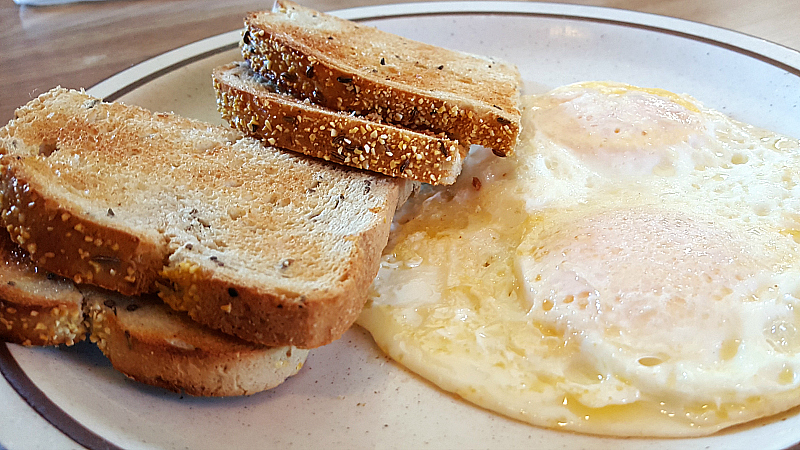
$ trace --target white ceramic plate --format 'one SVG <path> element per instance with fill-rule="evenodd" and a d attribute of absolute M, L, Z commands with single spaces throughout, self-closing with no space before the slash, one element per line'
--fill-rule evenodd
<path fill-rule="evenodd" d="M 78 448 L 78 443 L 93 448 L 337 448 L 654 448 L 786 448 L 800 441 L 800 409 L 706 438 L 681 440 L 610 439 L 540 429 L 490 413 L 443 392 L 384 357 L 361 328 L 354 328 L 336 343 L 313 351 L 301 373 L 274 390 L 246 398 L 204 399 L 186 397 L 132 382 L 113 370 L 100 353 L 88 343 L 60 349 L 40 349 L 0 344 L 0 444 L 10 448 Z M 507 2 L 450 2 L 369 7 L 338 11 L 338 15 L 428 43 L 503 58 L 519 65 L 528 94 L 565 84 L 589 79 L 606 79 L 688 93 L 736 118 L 800 137 L 800 53 L 764 41 L 725 30 L 674 19 L 619 10 L 551 4 Z M 237 59 L 237 30 L 172 51 L 127 70 L 93 87 L 89 93 L 158 110 L 171 110 L 187 116 L 218 122 L 210 79 L 211 67 Z"/>

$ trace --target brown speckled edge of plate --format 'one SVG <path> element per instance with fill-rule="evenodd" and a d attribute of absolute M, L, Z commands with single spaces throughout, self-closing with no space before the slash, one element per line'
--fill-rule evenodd
<path fill-rule="evenodd" d="M 103 100 L 109 102 L 115 101 L 126 94 L 133 91 L 146 84 L 162 76 L 180 68 L 215 55 L 238 47 L 238 43 L 232 43 L 208 51 L 177 62 L 152 73 L 134 82 L 123 87 L 109 95 L 105 96 Z"/>
<path fill-rule="evenodd" d="M 121 448 L 90 430 L 55 404 L 28 376 L 11 354 L 7 343 L 0 342 L 0 372 L 25 402 L 48 422 L 77 443 L 90 449 L 105 449 L 116 450 Z M 705 43 L 750 57 L 786 71 L 792 75 L 800 77 L 800 68 L 736 45 L 687 32 L 656 26 L 606 18 L 590 17 L 563 13 L 524 11 L 475 11 L 461 9 L 457 11 L 438 11 L 391 14 L 365 14 L 351 20 L 360 21 L 431 15 L 473 15 L 477 13 L 499 15 L 520 15 L 601 23 L 656 32 Z M 156 79 L 177 69 L 220 53 L 236 48 L 239 43 L 233 42 L 181 60 L 146 75 L 103 97 L 107 101 L 114 101 L 126 94 Z M 800 448 L 799 442 L 788 448 Z"/>
<path fill-rule="evenodd" d="M 80 445 L 92 449 L 123 450 L 117 446 L 91 431 L 59 407 L 42 391 L 37 387 L 15 360 L 8 347 L 8 343 L 1 343 L 0 348 L 0 371 L 11 386 L 25 401 L 28 405 L 52 425 Z"/>

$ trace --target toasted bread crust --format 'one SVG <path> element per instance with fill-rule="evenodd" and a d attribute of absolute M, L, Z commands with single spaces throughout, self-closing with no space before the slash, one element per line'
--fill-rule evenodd
<path fill-rule="evenodd" d="M 235 285 L 221 277 L 218 272 L 174 256 L 170 264 L 162 272 L 169 284 L 160 286 L 159 296 L 174 309 L 187 312 L 194 320 L 246 340 L 271 346 L 292 345 L 301 348 L 315 348 L 331 342 L 339 337 L 354 323 L 365 303 L 369 287 L 377 273 L 381 252 L 388 239 L 388 225 L 398 204 L 405 200 L 402 192 L 394 191 L 387 194 L 384 215 L 389 218 L 385 223 L 379 223 L 357 235 L 348 237 L 352 244 L 350 253 L 342 257 L 338 283 L 300 293 L 276 286 L 259 286 Z"/>
<path fill-rule="evenodd" d="M 85 338 L 86 332 L 82 308 L 83 297 L 70 281 L 39 271 L 29 262 L 27 254 L 12 243 L 8 234 L 0 230 L 0 340 L 26 345 L 47 346 L 64 344 L 71 345 Z"/>
<path fill-rule="evenodd" d="M 166 257 L 167 251 L 165 242 L 146 239 L 127 228 L 106 226 L 77 207 L 47 198 L 46 188 L 29 176 L 25 169 L 30 156 L 8 155 L 0 157 L 0 189 L 4 194 L 0 198 L 4 224 L 14 242 L 26 249 L 35 264 L 61 276 L 67 277 L 78 283 L 88 283 L 117 291 L 126 295 L 133 295 L 153 291 Z M 113 218 L 113 209 L 109 207 L 107 214 Z"/>
<path fill-rule="evenodd" d="M 19 291 L 0 289 L 0 341 L 11 342 L 27 346 L 52 346 L 64 344 L 70 346 L 85 339 L 86 329 L 83 320 L 83 313 L 79 304 L 54 301 L 46 302 L 38 302 L 29 297 L 18 297 Z"/>
<path fill-rule="evenodd" d="M 518 88 L 520 83 L 519 74 L 515 67 L 502 62 L 424 44 L 311 10 L 285 0 L 278 0 L 275 12 L 255 12 L 246 16 L 241 48 L 242 54 L 254 70 L 275 84 L 278 90 L 334 110 L 352 112 L 362 116 L 377 114 L 387 122 L 414 129 L 443 133 L 464 144 L 478 144 L 492 149 L 498 156 L 512 153 L 518 138 L 520 117 Z"/>
<path fill-rule="evenodd" d="M 249 395 L 275 387 L 301 369 L 309 351 L 288 346 L 271 348 L 246 342 L 199 325 L 184 314 L 171 310 L 157 299 L 144 297 L 121 297 L 109 292 L 86 290 L 87 311 L 91 324 L 91 339 L 110 360 L 114 368 L 136 381 L 195 396 L 232 396 Z"/>
<path fill-rule="evenodd" d="M 460 172 L 462 160 L 467 150 L 456 141 L 409 131 L 388 125 L 318 107 L 307 102 L 300 102 L 289 96 L 275 93 L 257 79 L 244 62 L 217 67 L 212 73 L 218 108 L 222 115 L 231 125 L 244 132 L 258 137 L 269 144 L 338 163 L 397 177 L 407 178 L 430 184 L 452 184 Z"/>
<path fill-rule="evenodd" d="M 271 348 L 247 342 L 200 325 L 181 313 L 173 311 L 154 296 L 130 297 L 84 285 L 79 288 L 71 281 L 41 270 L 31 263 L 28 254 L 12 242 L 8 234 L 0 230 L 0 340 L 30 346 L 72 345 L 84 339 L 91 328 L 90 340 L 95 342 L 116 368 L 131 378 L 147 384 L 200 396 L 220 396 L 247 395 L 277 386 L 301 368 L 309 351 L 289 347 Z"/>

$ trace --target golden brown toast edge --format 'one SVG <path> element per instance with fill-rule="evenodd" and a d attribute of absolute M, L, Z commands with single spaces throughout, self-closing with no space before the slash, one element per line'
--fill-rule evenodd
<path fill-rule="evenodd" d="M 87 314 L 90 318 L 91 330 L 90 338 L 111 362 L 114 368 L 134 380 L 150 385 L 195 396 L 234 396 L 249 395 L 276 387 L 302 368 L 309 351 L 288 346 L 271 348 L 243 341 L 195 323 L 183 313 L 171 310 L 157 299 L 139 297 L 122 299 L 114 294 L 90 289 L 84 291 L 87 299 Z M 155 314 L 159 315 L 158 320 L 149 319 Z M 165 321 L 170 323 L 161 330 Z"/>
<path fill-rule="evenodd" d="M 328 110 L 295 100 L 287 95 L 273 93 L 266 87 L 246 78 L 254 75 L 244 63 L 223 65 L 214 69 L 213 76 L 218 108 L 224 119 L 239 130 L 257 137 L 270 145 L 291 150 L 340 164 L 432 184 L 453 184 L 460 171 L 465 149 L 456 141 L 426 135 Z"/>
<path fill-rule="evenodd" d="M 478 144 L 491 149 L 499 156 L 511 154 L 517 142 L 521 114 L 519 108 L 519 73 L 505 94 L 496 96 L 488 105 L 468 99 L 452 99 L 430 94 L 424 89 L 415 89 L 407 84 L 389 82 L 390 78 L 380 75 L 387 64 L 385 57 L 373 61 L 353 63 L 344 50 L 333 50 L 313 37 L 317 30 L 294 30 L 270 22 L 269 18 L 282 12 L 254 12 L 245 17 L 245 28 L 240 46 L 244 59 L 248 61 L 253 69 L 276 84 L 278 90 L 333 110 L 349 112 L 353 111 L 362 116 L 377 114 L 387 122 L 412 129 L 443 133 L 465 145 Z M 335 21 L 345 30 L 340 35 L 328 37 L 341 49 L 348 49 L 347 30 L 371 28 L 308 9 L 287 1 L 279 1 L 279 9 L 289 9 Z M 401 48 L 403 41 L 412 41 L 374 29 L 376 39 L 392 39 Z M 431 46 L 428 51 L 446 53 L 450 51 Z M 517 69 L 507 64 L 509 71 Z"/>
<path fill-rule="evenodd" d="M 28 166 L 35 167 L 36 155 L 14 155 L 10 144 L 0 162 L 0 188 L 2 192 L 3 222 L 16 242 L 28 249 L 37 265 L 84 283 L 91 283 L 130 295 L 160 288 L 163 299 L 174 308 L 188 312 L 198 322 L 249 341 L 271 346 L 293 345 L 308 348 L 324 345 L 339 337 L 354 321 L 363 305 L 368 287 L 377 272 L 379 256 L 388 237 L 390 223 L 403 189 L 412 182 L 382 177 L 358 177 L 374 182 L 373 191 L 380 189 L 378 208 L 369 212 L 374 219 L 369 226 L 348 237 L 352 245 L 352 254 L 344 255 L 341 282 L 330 288 L 310 292 L 285 292 L 264 286 L 254 287 L 219 274 L 213 266 L 206 272 L 169 261 L 170 251 L 166 246 L 136 238 L 124 240 L 126 227 L 114 228 L 114 218 L 82 218 L 80 208 L 50 200 L 44 194 L 44 187 L 35 184 L 27 172 Z M 129 109 L 138 115 L 148 113 L 140 108 L 115 104 L 100 104 L 84 94 L 74 93 L 93 107 L 120 109 L 116 114 L 125 114 Z M 65 91 L 58 89 L 32 101 L 34 105 Z M 124 264 L 133 271 L 105 269 L 106 264 Z M 169 116 L 152 113 L 154 117 Z M 314 165 L 325 164 L 314 160 Z"/>

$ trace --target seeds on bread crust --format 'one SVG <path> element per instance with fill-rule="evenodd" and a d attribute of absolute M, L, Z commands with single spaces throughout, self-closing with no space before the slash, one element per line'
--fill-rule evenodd
<path fill-rule="evenodd" d="M 250 343 L 205 327 L 192 321 L 184 314 L 173 311 L 153 296 L 129 297 L 96 288 L 76 285 L 71 281 L 37 269 L 31 262 L 27 253 L 12 242 L 9 235 L 0 230 L 0 340 L 30 346 L 72 345 L 84 339 L 91 328 L 91 341 L 97 344 L 115 368 L 134 380 L 192 395 L 213 396 L 248 395 L 274 387 L 301 369 L 308 352 L 288 346 L 272 348 Z"/>
<path fill-rule="evenodd" d="M 0 286 L 0 340 L 14 342 L 22 345 L 31 346 L 72 345 L 85 339 L 86 333 L 80 301 L 81 297 L 77 292 L 64 292 L 60 298 L 45 302 L 27 297 L 27 293 L 22 289 L 14 289 L 11 285 Z"/>
<path fill-rule="evenodd" d="M 136 236 L 114 228 L 101 225 L 93 218 L 80 217 L 75 211 L 49 199 L 42 189 L 48 189 L 30 181 L 24 168 L 29 157 L 6 155 L 0 158 L 0 182 L 4 195 L 0 196 L 0 208 L 2 212 L 2 222 L 16 244 L 27 250 L 33 262 L 57 274 L 73 280 L 77 283 L 90 283 L 130 295 L 149 291 L 157 277 L 163 258 L 154 246 Z"/>
<path fill-rule="evenodd" d="M 312 303 L 306 296 L 278 290 L 268 293 L 246 286 L 237 287 L 233 296 L 231 288 L 218 281 L 208 268 L 184 259 L 166 266 L 161 274 L 172 283 L 160 285 L 159 297 L 174 309 L 187 312 L 193 319 L 226 333 L 267 345 L 291 345 L 301 348 L 314 348 L 330 342 L 345 332 L 356 319 L 366 299 L 366 289 L 354 286 L 368 286 L 374 275 L 355 270 L 340 288 L 350 292 L 348 301 L 336 300 L 344 295 L 342 291 L 336 290 L 318 293 L 328 298 L 316 298 Z M 295 263 L 294 259 L 288 258 L 275 265 L 282 276 Z M 378 257 L 364 254 L 366 265 L 377 264 Z M 321 301 L 329 305 L 323 312 L 315 305 Z"/>
<path fill-rule="evenodd" d="M 82 309 L 82 296 L 68 280 L 37 270 L 30 262 L 27 253 L 12 242 L 8 233 L 0 229 L 0 340 L 13 342 L 24 345 L 44 346 L 65 344 L 71 345 L 85 338 L 86 332 Z"/>
<path fill-rule="evenodd" d="M 288 149 L 345 165 L 432 184 L 452 184 L 459 173 L 466 149 L 457 142 L 449 139 L 412 132 L 362 118 L 322 109 L 273 92 L 243 63 L 222 66 L 213 71 L 218 108 L 226 120 L 241 131 L 255 135 L 270 145 Z"/>
<path fill-rule="evenodd" d="M 185 314 L 171 310 L 156 298 L 146 296 L 133 298 L 93 289 L 85 289 L 87 315 L 91 324 L 92 334 L 90 338 L 110 360 L 115 368 L 135 380 L 174 391 L 197 396 L 219 396 L 248 395 L 274 387 L 301 369 L 309 351 L 286 346 L 272 348 L 250 343 L 202 326 L 189 319 Z"/>
<path fill-rule="evenodd" d="M 448 50 L 420 43 L 305 8 L 285 0 L 280 0 L 274 11 L 252 13 L 246 18 L 241 50 L 252 69 L 274 83 L 278 91 L 311 101 L 327 108 L 362 115 L 377 114 L 387 122 L 414 129 L 443 133 L 465 145 L 480 144 L 504 155 L 512 152 L 519 132 L 519 73 L 513 66 L 491 59 Z M 309 67 L 313 67 L 312 76 L 306 76 Z"/>

